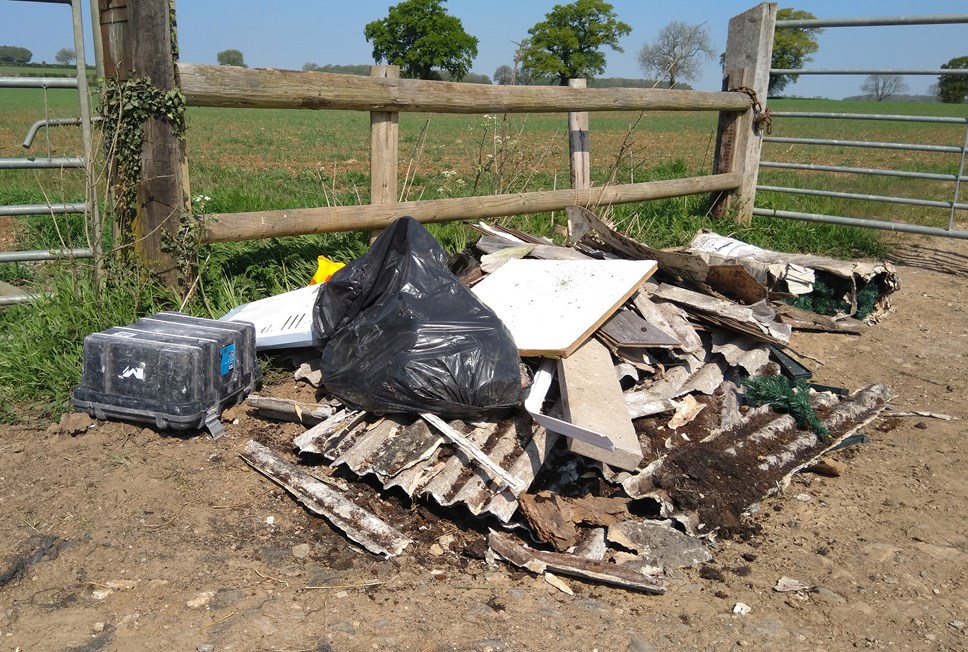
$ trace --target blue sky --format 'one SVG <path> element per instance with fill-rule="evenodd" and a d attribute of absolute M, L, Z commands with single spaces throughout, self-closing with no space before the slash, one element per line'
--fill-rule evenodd
<path fill-rule="evenodd" d="M 182 62 L 215 63 L 217 52 L 228 48 L 240 49 L 248 66 L 300 69 L 304 63 L 359 64 L 373 63 L 371 48 L 362 35 L 364 24 L 386 16 L 388 7 L 395 2 L 367 0 L 351 2 L 276 0 L 270 3 L 251 0 L 176 0 Z M 828 28 L 819 38 L 820 48 L 810 68 L 937 68 L 955 56 L 968 56 L 968 24 L 956 25 Z M 623 53 L 607 50 L 607 76 L 642 78 L 636 56 L 643 44 L 653 41 L 661 28 L 673 20 L 707 25 L 715 51 L 724 51 L 728 19 L 756 4 L 737 0 L 613 0 L 618 17 L 632 26 L 632 33 L 622 40 Z M 472 67 L 474 72 L 491 76 L 499 65 L 512 63 L 515 45 L 559 0 L 448 0 L 445 9 L 462 21 L 465 30 L 479 39 L 479 53 Z M 0 44 L 25 46 L 34 53 L 33 61 L 52 61 L 58 48 L 73 46 L 68 6 L 0 0 Z M 793 4 L 779 3 L 810 11 L 820 18 L 968 14 L 968 0 L 837 0 L 806 0 Z M 839 98 L 859 94 L 863 76 L 805 76 L 785 90 L 790 94 Z M 719 61 L 708 61 L 694 87 L 703 90 L 720 89 Z M 911 93 L 925 93 L 936 77 L 906 77 Z M 89 21 L 90 12 L 85 2 L 84 16 Z"/>

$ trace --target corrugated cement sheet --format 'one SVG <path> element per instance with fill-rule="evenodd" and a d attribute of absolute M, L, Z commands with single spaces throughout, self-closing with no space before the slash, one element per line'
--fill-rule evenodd
<path fill-rule="evenodd" d="M 358 475 L 374 474 L 387 490 L 398 486 L 411 496 L 430 496 L 443 507 L 461 503 L 475 515 L 489 513 L 506 523 L 517 509 L 517 500 L 509 488 L 496 481 L 474 461 L 435 432 L 424 421 L 387 417 L 374 422 L 350 417 L 341 422 L 351 424 L 320 428 L 314 436 L 296 438 L 300 450 L 320 453 L 332 462 L 333 466 L 344 465 Z M 526 412 L 500 421 L 471 423 L 453 420 L 449 424 L 467 437 L 496 463 L 529 486 L 548 455 L 558 436 L 535 424 Z"/>

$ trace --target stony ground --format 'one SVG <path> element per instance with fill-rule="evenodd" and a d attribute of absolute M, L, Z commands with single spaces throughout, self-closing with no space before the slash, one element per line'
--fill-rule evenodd
<path fill-rule="evenodd" d="M 349 491 L 365 506 L 387 513 L 416 540 L 400 558 L 387 561 L 362 552 L 248 467 L 237 456 L 249 437 L 282 443 L 303 429 L 297 425 L 265 423 L 236 408 L 224 439 L 214 443 L 206 436 L 173 436 L 131 424 L 101 423 L 81 435 L 22 426 L 0 428 L 0 650 L 278 650 L 442 650 L 598 650 L 602 651 L 776 649 L 819 650 L 865 649 L 968 650 L 968 526 L 963 513 L 968 500 L 965 379 L 968 375 L 968 247 L 964 242 L 906 238 L 897 251 L 902 288 L 895 298 L 896 311 L 863 336 L 795 334 L 792 348 L 815 361 L 815 382 L 856 388 L 877 381 L 894 389 L 896 410 L 949 414 L 953 421 L 926 416 L 881 418 L 865 430 L 871 441 L 834 454 L 845 470 L 839 478 L 804 474 L 754 516 L 762 532 L 747 542 L 721 541 L 712 564 L 669 574 L 667 594 L 654 597 L 569 579 L 573 597 L 528 573 L 484 562 L 481 525 L 462 513 L 407 502 L 393 494 L 378 502 L 371 487 L 347 477 Z M 816 587 L 811 591 L 780 593 L 773 588 L 784 575 Z M 262 392 L 308 399 L 307 390 L 289 382 Z M 749 606 L 748 614 L 733 613 L 738 602 Z"/>

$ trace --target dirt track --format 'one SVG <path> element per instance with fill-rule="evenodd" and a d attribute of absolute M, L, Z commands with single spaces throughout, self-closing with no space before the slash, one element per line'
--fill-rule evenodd
<path fill-rule="evenodd" d="M 665 596 L 649 596 L 568 579 L 576 595 L 568 596 L 532 574 L 481 561 L 483 534 L 463 515 L 391 499 L 393 515 L 418 540 L 398 559 L 385 561 L 358 551 L 320 519 L 310 515 L 239 460 L 238 453 L 250 437 L 284 446 L 302 426 L 266 424 L 238 410 L 225 438 L 214 444 L 207 436 L 174 437 L 129 424 L 100 423 L 81 437 L 10 426 L 0 433 L 0 575 L 17 559 L 32 562 L 0 590 L 0 650 L 515 650 L 599 650 L 860 649 L 968 650 L 968 524 L 963 513 L 968 500 L 965 379 L 968 375 L 968 242 L 907 238 L 898 250 L 901 282 L 894 313 L 862 337 L 795 333 L 792 348 L 823 363 L 814 365 L 816 382 L 855 388 L 877 381 L 894 389 L 896 409 L 954 415 L 955 421 L 920 416 L 880 419 L 865 430 L 871 441 L 834 455 L 847 468 L 839 478 L 800 475 L 783 495 L 764 503 L 756 518 L 763 531 L 749 542 L 722 542 L 711 565 L 670 573 Z M 817 586 L 813 592 L 779 593 L 772 589 L 782 575 Z M 385 512 L 368 486 L 350 482 L 364 506 Z M 275 395 L 311 397 L 311 393 L 290 383 L 271 389 Z M 752 608 L 746 616 L 732 613 L 738 601 Z"/>

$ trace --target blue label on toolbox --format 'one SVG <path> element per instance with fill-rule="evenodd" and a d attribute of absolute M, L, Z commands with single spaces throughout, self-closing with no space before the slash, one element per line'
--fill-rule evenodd
<path fill-rule="evenodd" d="M 236 357 L 235 344 L 231 343 L 222 347 L 220 350 L 220 370 L 222 376 L 228 375 L 235 367 Z"/>

